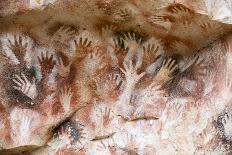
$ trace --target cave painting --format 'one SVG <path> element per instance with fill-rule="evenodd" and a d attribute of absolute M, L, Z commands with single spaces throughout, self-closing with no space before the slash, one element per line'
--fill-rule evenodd
<path fill-rule="evenodd" d="M 206 12 L 198 10 L 195 5 L 200 6 L 200 4 L 183 2 L 143 2 L 138 0 L 125 2 L 120 0 L 68 1 L 52 1 L 33 0 L 26 2 L 16 2 L 18 13 L 12 13 L 12 3 L 7 1 L 0 20 L 0 60 L 0 98 L 0 154 L 65 155 L 119 155 L 123 154 L 134 155 L 158 155 L 231 154 L 232 130 L 232 114 L 231 110 L 232 88 L 232 56 L 231 52 L 232 42 L 230 35 L 232 28 L 226 15 L 229 15 L 230 11 L 212 12 L 214 4 L 207 1 Z M 231 6 L 224 1 L 220 5 Z M 159 4 L 165 6 L 158 8 Z"/>

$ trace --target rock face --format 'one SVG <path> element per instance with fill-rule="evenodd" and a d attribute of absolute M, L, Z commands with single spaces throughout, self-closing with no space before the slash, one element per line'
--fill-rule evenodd
<path fill-rule="evenodd" d="M 159 0 L 155 1 L 149 0 L 78 0 L 46 0 L 12 1 L 6 0 L 0 2 L 0 99 L 0 154 L 65 155 L 119 155 L 123 154 L 136 155 L 156 155 L 231 154 L 232 130 L 232 107 L 231 103 L 232 95 L 232 40 L 230 34 L 232 30 L 232 1 L 226 0 Z"/>

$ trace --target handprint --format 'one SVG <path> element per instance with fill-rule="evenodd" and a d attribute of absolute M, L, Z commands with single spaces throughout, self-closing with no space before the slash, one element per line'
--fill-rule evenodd
<path fill-rule="evenodd" d="M 150 23 L 160 26 L 166 30 L 167 31 L 171 29 L 172 23 L 172 22 L 176 21 L 173 19 L 173 17 L 166 15 L 153 15 L 149 17 L 148 16 L 148 21 L 149 19 Z"/>
<path fill-rule="evenodd" d="M 112 15 L 113 11 L 112 13 L 112 8 L 117 6 L 117 2 L 113 0 L 101 1 L 103 0 L 98 0 L 96 4 L 98 7 L 98 9 L 103 10 L 106 15 Z"/>
<path fill-rule="evenodd" d="M 148 53 L 153 55 L 154 56 L 159 49 L 159 45 L 151 44 L 149 43 L 145 46 L 143 46 L 144 53 Z"/>
<path fill-rule="evenodd" d="M 192 17 L 194 12 L 188 8 L 181 4 L 175 4 L 177 5 L 170 6 L 168 9 L 169 13 L 170 12 L 175 16 L 177 16 L 175 17 L 183 20 L 184 19 L 188 19 Z"/>
<path fill-rule="evenodd" d="M 129 155 L 137 155 L 138 154 L 137 151 L 138 148 L 135 140 L 135 136 L 127 134 L 127 137 L 125 142 L 126 146 L 122 148 L 120 148 L 120 149 Z"/>
<path fill-rule="evenodd" d="M 37 97 L 38 93 L 37 91 L 35 79 L 34 78 L 32 82 L 29 81 L 25 75 L 25 73 L 24 75 L 22 72 L 21 77 L 19 75 L 15 75 L 15 79 L 14 77 L 13 81 L 16 85 L 12 87 L 15 89 L 21 92 L 28 97 L 33 100 Z M 33 104 L 35 103 L 30 103 Z"/>
<path fill-rule="evenodd" d="M 151 84 L 146 88 L 140 91 L 139 92 L 135 99 L 136 105 L 136 109 L 134 113 L 133 114 L 133 119 L 132 117 L 131 121 L 146 120 L 155 120 L 159 118 L 159 113 L 153 112 L 156 111 L 155 109 L 159 108 L 160 111 L 163 111 L 164 107 L 164 102 L 168 101 L 167 100 L 166 96 L 166 92 L 161 88 L 163 87 L 155 82 Z"/>
<path fill-rule="evenodd" d="M 171 59 L 166 60 L 166 59 L 164 60 L 160 69 L 156 75 L 155 80 L 160 81 L 166 82 L 170 80 L 171 79 L 173 78 L 171 77 L 173 73 L 177 68 L 178 67 L 175 63 L 175 60 L 174 60 L 170 58 Z"/>
<path fill-rule="evenodd" d="M 120 9 L 117 15 L 119 16 L 119 19 L 117 19 L 121 22 L 127 22 L 131 20 L 132 20 L 133 17 L 132 10 L 126 8 L 124 9 Z"/>
<path fill-rule="evenodd" d="M 88 48 L 91 46 L 92 42 L 93 41 L 89 41 L 88 38 L 82 39 L 84 38 L 80 37 L 79 40 L 80 41 L 74 40 L 76 53 L 77 55 L 77 57 L 81 58 L 85 56 L 86 54 L 87 47 Z"/>
<path fill-rule="evenodd" d="M 19 139 L 20 142 L 24 144 L 28 142 L 26 141 L 30 140 L 28 139 L 30 135 L 29 136 L 30 131 L 31 127 L 30 129 L 33 119 L 33 118 L 28 117 L 30 116 L 23 115 L 22 120 L 20 124 L 19 131 L 19 135 L 17 135 Z"/>
<path fill-rule="evenodd" d="M 207 31 L 211 29 L 215 29 L 213 30 L 218 29 L 220 29 L 221 26 L 216 24 L 212 22 L 205 21 L 201 23 L 199 23 L 199 26 L 203 29 L 201 30 Z"/>
<path fill-rule="evenodd" d="M 56 132 L 54 134 L 54 138 L 57 138 L 63 141 L 63 146 L 65 141 L 65 145 L 76 145 L 78 141 L 80 144 L 81 142 L 81 140 L 85 138 L 85 132 L 83 132 L 84 128 L 83 128 L 84 126 L 77 121 L 75 123 L 66 119 L 66 121 L 64 121 L 56 128 L 57 129 L 52 131 Z"/>
<path fill-rule="evenodd" d="M 99 109 L 95 114 L 95 116 L 93 121 L 91 125 L 94 130 L 95 134 L 97 135 L 91 140 L 94 141 L 105 139 L 110 139 L 116 133 L 112 131 L 112 121 L 114 117 L 111 114 L 111 109 L 107 107 L 103 108 L 104 107 L 100 108 Z"/>
<path fill-rule="evenodd" d="M 177 4 L 175 5 L 171 7 L 170 7 L 169 11 L 173 13 L 178 13 L 185 12 L 189 12 L 190 14 L 190 10 L 188 8 L 181 4 Z"/>
<path fill-rule="evenodd" d="M 74 29 L 73 31 L 71 27 L 61 26 L 54 34 L 51 39 L 53 43 L 54 42 L 66 43 L 69 39 L 73 37 L 76 32 L 75 31 Z"/>
<path fill-rule="evenodd" d="M 64 143 L 64 145 L 66 145 L 70 146 L 72 142 L 72 138 L 71 131 L 69 130 L 67 130 L 67 128 L 62 126 L 59 132 L 58 133 L 58 139 L 63 141 Z"/>
<path fill-rule="evenodd" d="M 169 108 L 168 111 L 169 119 L 175 119 L 175 121 L 177 121 L 181 119 L 183 112 L 184 108 L 184 104 L 176 102 L 173 102 L 169 104 L 167 108 Z"/>
<path fill-rule="evenodd" d="M 114 38 L 113 40 L 114 44 L 111 46 L 114 51 L 115 55 L 119 55 L 121 53 L 126 52 L 125 49 L 122 48 L 123 42 L 124 41 L 120 38 Z"/>
<path fill-rule="evenodd" d="M 146 89 L 142 90 L 141 92 L 137 97 L 137 103 L 143 104 L 144 103 L 152 103 L 153 99 L 156 99 L 161 97 L 165 95 L 165 92 L 161 89 L 161 85 L 160 85 L 155 82 L 153 82 L 153 83 L 149 85 Z"/>
<path fill-rule="evenodd" d="M 69 112 L 71 108 L 71 101 L 73 93 L 72 92 L 70 88 L 64 87 L 65 88 L 61 89 L 60 94 L 60 102 L 62 105 L 64 109 L 65 113 Z"/>
<path fill-rule="evenodd" d="M 227 114 L 224 116 L 224 120 L 223 118 L 222 122 L 224 129 L 224 133 L 225 137 L 229 140 L 231 140 L 232 136 L 232 118 L 231 114 Z"/>
<path fill-rule="evenodd" d="M 97 145 L 97 150 L 101 152 L 105 151 L 103 150 L 109 151 L 110 155 L 116 155 L 116 148 L 114 144 L 112 145 L 108 144 L 110 143 L 105 144 L 102 140 L 100 143 L 100 144 Z"/>
<path fill-rule="evenodd" d="M 124 69 L 120 68 L 120 69 L 124 74 L 126 78 L 126 85 L 129 86 L 134 86 L 145 74 L 145 72 L 142 72 L 142 73 L 138 75 L 137 73 L 138 67 L 137 65 L 133 66 L 133 64 L 131 60 L 128 65 L 125 62 L 123 63 Z"/>
<path fill-rule="evenodd" d="M 57 65 L 58 73 L 61 77 L 65 77 L 68 76 L 68 75 L 70 71 L 70 67 L 72 63 L 71 62 L 67 65 L 65 66 L 63 62 L 62 58 L 59 58 Z"/>
<path fill-rule="evenodd" d="M 112 74 L 110 74 L 103 78 L 96 78 L 94 79 L 95 85 L 92 86 L 92 90 L 93 90 L 97 91 L 95 92 L 96 96 L 101 97 L 99 98 L 109 99 L 111 100 L 118 96 L 118 90 L 121 90 L 123 83 L 122 78 L 120 74 L 110 73 Z"/>
<path fill-rule="evenodd" d="M 52 54 L 49 58 L 49 53 L 47 50 L 45 57 L 43 52 L 42 54 L 41 52 L 41 59 L 39 56 L 37 57 L 41 67 L 42 76 L 45 77 L 49 75 L 52 71 L 52 70 L 54 67 L 56 63 L 56 62 L 57 61 L 53 60 L 53 56 Z"/>
<path fill-rule="evenodd" d="M 156 54 L 160 47 L 158 47 L 160 46 L 156 44 L 152 44 L 148 43 L 148 44 L 143 46 L 144 56 L 143 56 L 145 60 L 144 62 L 147 62 L 147 60 L 149 64 L 154 62 L 155 58 L 156 58 Z"/>
<path fill-rule="evenodd" d="M 102 119 L 103 117 L 103 126 L 105 127 L 109 125 L 113 119 L 113 116 L 111 116 L 111 109 L 106 107 L 105 108 L 104 113 L 101 109 L 101 113 L 103 114 Z"/>
<path fill-rule="evenodd" d="M 166 107 L 160 119 L 162 122 L 163 124 L 164 134 L 166 129 L 167 131 L 168 129 L 173 127 L 182 121 L 182 117 L 184 112 L 185 104 L 181 102 L 173 101 L 171 103 L 167 103 Z"/>
<path fill-rule="evenodd" d="M 202 21 L 204 22 L 199 23 L 200 28 L 202 29 L 203 33 L 204 34 L 208 36 L 208 35 L 212 35 L 211 36 L 215 34 L 214 32 L 217 31 L 217 32 L 221 32 L 223 28 L 222 27 L 219 23 L 217 23 L 206 21 Z"/>
<path fill-rule="evenodd" d="M 87 137 L 85 137 L 86 133 L 84 131 L 84 126 L 82 124 L 78 123 L 78 125 L 74 124 L 71 124 L 67 126 L 66 125 L 68 133 L 70 133 L 71 137 L 70 136 L 71 144 L 76 144 L 76 142 L 82 143 L 80 142 Z"/>
<path fill-rule="evenodd" d="M 172 50 L 176 50 L 174 51 L 179 53 L 177 54 L 184 54 L 184 55 L 189 52 L 190 49 L 187 45 L 180 41 L 175 40 L 171 42 L 170 45 L 169 45 Z"/>
<path fill-rule="evenodd" d="M 111 73 L 111 75 L 110 73 L 107 77 L 108 81 L 114 82 L 117 88 L 118 87 L 119 87 L 123 85 L 123 83 L 122 78 L 120 74 Z"/>
<path fill-rule="evenodd" d="M 92 61 L 92 65 L 94 66 L 98 66 L 99 69 L 102 69 L 106 64 L 102 62 L 104 58 L 104 55 L 101 55 L 100 51 L 99 50 L 95 50 L 95 51 L 88 55 L 88 59 L 89 57 Z"/>
<path fill-rule="evenodd" d="M 10 43 L 9 47 L 15 55 L 19 61 L 19 62 L 23 64 L 25 63 L 24 59 L 28 45 L 28 43 L 23 44 L 22 38 L 20 35 L 18 39 L 17 40 L 16 36 L 14 36 L 14 45 L 11 41 L 11 40 L 8 39 L 9 45 Z"/>
<path fill-rule="evenodd" d="M 80 50 L 85 49 L 91 46 L 92 42 L 93 41 L 89 41 L 88 38 L 83 39 L 82 36 L 79 40 L 79 42 L 76 41 L 78 40 L 74 40 L 75 45 L 76 49 L 76 50 Z"/>
<path fill-rule="evenodd" d="M 201 58 L 197 55 L 196 55 L 193 57 L 195 58 L 187 62 L 187 66 L 186 64 L 182 64 L 183 66 L 184 67 L 180 67 L 180 71 L 183 72 L 181 73 L 189 71 L 195 73 L 195 76 L 198 77 L 204 77 L 206 73 L 206 67 L 204 63 L 202 62 L 204 62 L 204 58 Z"/>
<path fill-rule="evenodd" d="M 172 102 L 167 104 L 164 111 L 161 116 L 160 118 L 161 124 L 162 122 L 162 126 L 161 135 L 162 139 L 168 139 L 173 133 L 174 128 L 182 121 L 183 112 L 184 108 L 184 105 L 185 104 L 174 101 Z"/>
<path fill-rule="evenodd" d="M 124 38 L 123 38 L 125 45 L 125 47 L 130 50 L 134 53 L 136 53 L 137 50 L 142 41 L 142 39 L 137 37 L 135 33 L 133 32 L 128 32 L 126 35 L 125 33 L 123 34 Z"/>
<path fill-rule="evenodd" d="M 115 29 L 116 29 L 116 26 L 111 25 L 107 25 L 103 27 L 102 30 L 102 35 L 104 39 L 108 39 L 113 37 Z"/>
<path fill-rule="evenodd" d="M 154 15 L 149 18 L 149 19 L 155 23 L 160 22 L 170 22 L 170 23 L 174 21 L 170 16 L 164 15 Z"/>
<path fill-rule="evenodd" d="M 120 68 L 121 72 L 125 75 L 125 85 L 121 94 L 119 97 L 119 101 L 118 99 L 116 106 L 115 104 L 115 110 L 123 119 L 127 119 L 127 120 L 131 118 L 134 109 L 134 105 L 130 105 L 130 103 L 133 91 L 134 88 L 139 81 L 145 74 L 145 72 L 138 74 L 137 71 L 140 65 L 138 63 L 134 66 L 131 60 L 130 60 L 128 64 L 125 60 L 123 63 L 124 69 Z M 126 105 L 128 106 L 123 106 Z"/>
<path fill-rule="evenodd" d="M 111 115 L 111 108 L 105 107 L 104 110 L 102 107 L 99 112 L 99 113 L 96 114 L 96 116 L 97 116 L 101 123 L 97 123 L 104 128 L 108 127 L 111 123 L 114 117 Z"/>
<path fill-rule="evenodd" d="M 96 74 L 95 73 L 96 71 L 101 69 L 105 67 L 106 65 L 107 64 L 103 62 L 104 56 L 105 55 L 101 55 L 100 50 L 96 49 L 94 49 L 96 50 L 89 54 L 88 55 L 85 60 L 84 68 L 86 73 L 90 75 Z"/>

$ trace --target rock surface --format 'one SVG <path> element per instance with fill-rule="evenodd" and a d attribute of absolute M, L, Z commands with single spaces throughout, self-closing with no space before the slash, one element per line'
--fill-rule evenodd
<path fill-rule="evenodd" d="M 226 0 L 159 0 L 155 1 L 149 0 L 78 0 L 45 0 L 13 1 L 5 0 L 0 2 L 0 94 L 0 154 L 65 155 L 73 154 L 82 155 L 118 155 L 125 154 L 158 155 L 231 154 L 232 130 L 232 115 L 231 111 L 232 85 L 232 38 L 230 34 L 232 30 L 232 1 Z"/>

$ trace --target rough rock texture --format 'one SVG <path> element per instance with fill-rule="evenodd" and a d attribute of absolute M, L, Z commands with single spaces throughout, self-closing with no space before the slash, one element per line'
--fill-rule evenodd
<path fill-rule="evenodd" d="M 0 5 L 0 125 L 0 154 L 65 155 L 109 155 L 119 155 L 123 154 L 134 155 L 154 155 L 231 154 L 232 130 L 232 52 L 232 25 L 232 1 L 228 0 L 128 0 L 27 0 L 1 0 Z"/>

